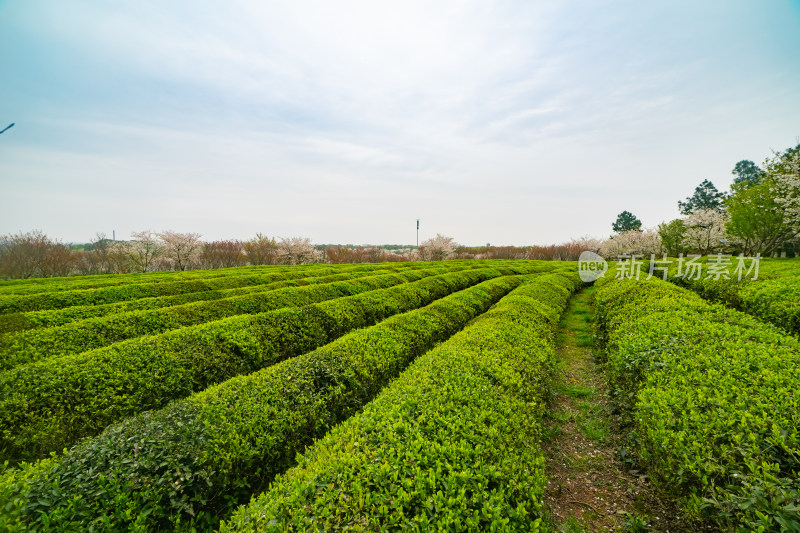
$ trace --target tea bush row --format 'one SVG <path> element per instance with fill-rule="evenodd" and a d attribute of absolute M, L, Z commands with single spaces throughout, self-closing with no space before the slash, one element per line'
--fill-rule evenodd
<path fill-rule="evenodd" d="M 800 394 L 800 341 L 773 326 L 748 315 L 704 300 L 689 290 L 659 280 L 643 281 L 626 280 L 602 283 L 597 292 L 598 321 L 607 345 L 608 369 L 617 400 L 629 414 L 639 445 L 638 454 L 656 482 L 682 496 L 690 514 L 715 523 L 723 530 L 736 529 L 760 531 L 799 530 L 800 524 Z"/>
<path fill-rule="evenodd" d="M 237 315 L 260 313 L 284 307 L 305 305 L 417 279 L 444 271 L 439 267 L 422 271 L 416 270 L 299 287 L 292 287 L 225 298 L 217 300 L 203 301 L 150 310 L 128 312 L 83 320 L 52 328 L 26 331 L 0 338 L 0 369 L 7 369 L 29 362 L 88 351 L 145 335 L 151 335 Z"/>
<path fill-rule="evenodd" d="M 288 279 L 266 283 L 234 288 L 192 292 L 168 296 L 146 297 L 128 301 L 93 305 L 81 305 L 64 308 L 0 315 L 0 334 L 9 334 L 26 330 L 61 326 L 75 321 L 133 311 L 139 311 L 155 309 L 199 301 L 208 301 L 288 287 L 294 287 L 336 281 L 340 281 L 377 274 L 402 271 L 394 267 L 391 269 L 377 269 L 366 271 L 338 271 L 334 275 L 321 272 L 316 276 Z"/>
<path fill-rule="evenodd" d="M 234 288 L 317 275 L 333 274 L 343 268 L 329 265 L 310 265 L 291 268 L 285 267 L 279 270 L 257 270 L 253 272 L 244 271 L 231 275 L 192 279 L 180 279 L 173 281 L 134 283 L 91 289 L 82 289 L 63 291 L 52 291 L 28 295 L 0 295 L 0 314 L 64 308 L 79 305 L 95 305 L 126 301 L 147 297 L 166 296 L 212 290 Z M 347 265 L 347 271 L 370 271 L 381 267 L 374 265 Z"/>
<path fill-rule="evenodd" d="M 761 279 L 753 281 L 717 280 L 710 279 L 692 280 L 675 279 L 676 283 L 693 290 L 705 298 L 728 305 L 778 326 L 795 335 L 800 335 L 800 276 L 788 276 L 775 279 Z"/>
<path fill-rule="evenodd" d="M 776 325 L 793 334 L 800 335 L 800 259 L 779 259 L 765 258 L 761 259 L 756 280 L 751 279 L 756 275 L 755 270 L 742 272 L 741 280 L 734 269 L 738 264 L 738 257 L 720 258 L 720 261 L 731 261 L 731 268 L 723 269 L 723 274 L 709 274 L 709 265 L 717 261 L 714 255 L 698 259 L 703 268 L 699 275 L 695 272 L 687 272 L 685 265 L 681 269 L 682 276 L 678 276 L 678 260 L 673 258 L 668 273 L 668 280 L 678 285 L 692 290 L 709 300 L 722 303 Z M 650 260 L 645 260 L 645 271 L 649 271 Z M 752 267 L 752 261 L 745 261 L 745 268 Z M 662 277 L 664 272 L 653 272 Z"/>
<path fill-rule="evenodd" d="M 456 291 L 500 275 L 495 269 L 479 269 L 431 276 L 417 281 L 301 307 L 291 307 L 254 315 L 238 316 L 117 344 L 88 352 L 19 366 L 0 375 L 0 456 L 13 461 L 35 459 L 73 444 L 80 438 L 98 433 L 109 424 L 145 410 L 162 407 L 170 400 L 184 397 L 237 375 L 247 374 L 328 343 L 351 330 L 372 325 L 392 315 L 417 308 Z"/>
<path fill-rule="evenodd" d="M 361 412 L 335 428 L 299 458 L 299 464 L 275 480 L 268 491 L 237 510 L 220 531 L 336 531 L 353 529 L 368 531 L 540 531 L 546 480 L 540 442 L 542 414 L 554 351 L 554 332 L 571 293 L 581 284 L 575 272 L 569 275 L 544 275 L 516 289 L 460 333 L 418 359 Z"/>
<path fill-rule="evenodd" d="M 420 309 L 398 315 L 369 328 L 358 330 L 314 351 L 284 361 L 250 375 L 236 377 L 157 411 L 148 412 L 109 428 L 98 437 L 85 440 L 47 468 L 30 470 L 34 479 L 15 479 L 12 487 L 0 488 L 7 529 L 149 531 L 165 529 L 208 530 L 294 462 L 294 455 L 339 422 L 356 413 L 415 358 L 454 334 L 522 281 L 516 276 L 492 279 L 446 297 Z M 27 491 L 23 495 L 13 493 L 13 486 Z"/>
<path fill-rule="evenodd" d="M 71 290 L 104 288 L 133 283 L 149 283 L 181 281 L 218 278 L 237 275 L 276 272 L 290 270 L 293 266 L 283 266 L 261 265 L 259 266 L 233 267 L 229 268 L 181 271 L 168 271 L 141 273 L 117 274 L 101 274 L 61 277 L 16 279 L 10 280 L 0 280 L 0 295 L 19 295 Z"/>

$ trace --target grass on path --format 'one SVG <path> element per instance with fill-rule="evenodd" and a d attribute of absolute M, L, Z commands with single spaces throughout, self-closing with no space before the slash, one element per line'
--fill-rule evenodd
<path fill-rule="evenodd" d="M 546 427 L 543 439 L 549 483 L 545 499 L 551 529 L 568 533 L 611 531 L 639 532 L 644 531 L 680 532 L 693 530 L 678 518 L 674 506 L 661 500 L 644 475 L 621 461 L 617 452 L 621 445 L 621 440 L 606 386 L 607 382 L 601 366 L 595 362 L 593 354 L 594 288 L 590 286 L 574 296 L 562 318 L 558 333 L 558 363 L 553 381 L 553 393 L 545 420 Z"/>

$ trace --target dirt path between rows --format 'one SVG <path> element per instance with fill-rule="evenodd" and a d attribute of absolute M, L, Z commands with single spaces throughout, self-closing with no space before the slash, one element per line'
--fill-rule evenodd
<path fill-rule="evenodd" d="M 674 504 L 661 497 L 649 483 L 645 474 L 621 460 L 622 439 L 608 394 L 606 378 L 601 365 L 596 363 L 592 350 L 593 297 L 594 289 L 590 286 L 573 297 L 562 319 L 558 334 L 558 364 L 553 383 L 554 395 L 549 404 L 543 440 L 549 482 L 545 498 L 549 524 L 554 530 L 569 533 L 616 531 L 637 532 L 641 531 L 676 532 L 695 531 L 696 527 L 682 521 Z"/>

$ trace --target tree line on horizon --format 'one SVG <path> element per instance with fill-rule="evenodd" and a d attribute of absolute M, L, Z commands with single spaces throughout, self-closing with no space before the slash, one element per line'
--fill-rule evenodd
<path fill-rule="evenodd" d="M 630 211 L 623 211 L 612 224 L 613 235 L 594 249 L 606 258 L 627 254 L 666 254 L 672 256 L 689 253 L 712 254 L 716 253 L 792 257 L 800 255 L 800 144 L 778 152 L 766 159 L 761 167 L 749 160 L 738 161 L 731 172 L 735 177 L 729 192 L 722 192 L 708 179 L 703 180 L 685 201 L 677 201 L 681 217 L 661 223 L 655 228 L 642 228 L 642 221 Z"/>
<path fill-rule="evenodd" d="M 625 254 L 660 255 L 727 253 L 800 256 L 800 148 L 800 144 L 769 157 L 761 167 L 748 160 L 738 161 L 732 172 L 735 177 L 730 193 L 720 192 L 709 179 L 704 180 L 686 200 L 677 202 L 682 217 L 660 224 L 654 228 L 642 228 L 642 221 L 630 211 L 623 211 L 612 224 L 613 235 L 606 239 L 583 237 L 557 245 L 461 247 L 453 238 L 438 234 L 417 246 L 395 246 L 313 245 L 308 237 L 277 238 L 259 234 L 246 241 L 232 239 L 203 242 L 201 234 L 146 230 L 132 233 L 129 241 L 114 241 L 99 232 L 92 243 L 76 246 L 53 239 L 38 230 L 0 236 L 0 278 L 4 279 L 222 268 L 252 265 L 284 265 L 318 263 L 347 263 L 475 259 L 577 260 L 583 251 L 590 250 L 610 258 Z"/>
<path fill-rule="evenodd" d="M 93 242 L 81 245 L 74 245 L 53 239 L 38 230 L 0 236 L 0 279 L 23 279 L 35 277 L 47 277 L 225 268 L 253 265 L 286 265 L 320 263 L 338 264 L 351 263 L 449 260 L 454 259 L 513 259 L 576 260 L 587 244 L 580 240 L 557 245 L 541 246 L 493 246 L 469 247 L 459 245 L 453 238 L 438 234 L 416 246 L 391 245 L 363 246 L 352 245 L 312 244 L 310 238 L 296 237 L 279 239 L 260 234 L 246 241 L 232 239 L 203 242 L 201 234 L 170 231 L 157 232 L 149 230 L 132 233 L 130 240 L 112 240 L 99 232 Z"/>

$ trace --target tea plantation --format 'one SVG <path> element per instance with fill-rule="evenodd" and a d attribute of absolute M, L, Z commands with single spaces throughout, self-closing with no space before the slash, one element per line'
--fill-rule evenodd
<path fill-rule="evenodd" d="M 438 262 L 242 267 L 204 271 L 0 281 L 0 463 L 0 531 L 558 531 L 543 500 L 547 484 L 542 434 L 558 355 L 558 323 L 572 295 L 584 287 L 575 262 L 471 260 Z M 762 259 L 760 280 L 600 279 L 596 284 L 595 358 L 603 364 L 623 430 L 636 444 L 636 459 L 652 480 L 695 523 L 723 531 L 800 531 L 800 307 L 800 261 Z"/>

